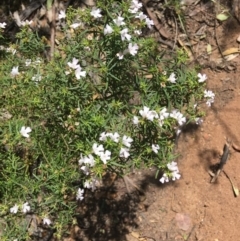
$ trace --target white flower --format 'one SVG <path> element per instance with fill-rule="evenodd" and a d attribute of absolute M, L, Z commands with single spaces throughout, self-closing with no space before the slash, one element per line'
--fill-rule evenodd
<path fill-rule="evenodd" d="M 119 156 L 124 158 L 128 158 L 130 156 L 129 149 L 124 147 L 123 146 L 120 150 Z"/>
<path fill-rule="evenodd" d="M 153 121 L 154 118 L 158 118 L 158 116 L 156 112 L 157 111 L 154 111 L 152 110 L 148 112 L 147 119 L 151 121 Z"/>
<path fill-rule="evenodd" d="M 93 167 L 95 165 L 95 161 L 93 156 L 90 154 L 88 156 L 82 157 L 82 154 L 80 160 L 78 161 L 79 163 L 79 165 L 86 164 L 88 164 Z"/>
<path fill-rule="evenodd" d="M 140 115 L 144 118 L 147 118 L 147 116 L 150 110 L 148 107 L 144 106 L 143 108 L 144 109 L 139 111 Z"/>
<path fill-rule="evenodd" d="M 133 13 L 137 13 L 137 11 L 140 10 L 138 9 L 142 7 L 142 3 L 141 3 L 137 0 L 132 0 L 131 3 L 130 7 L 129 12 Z"/>
<path fill-rule="evenodd" d="M 204 97 L 207 98 L 214 98 L 215 96 L 215 94 L 210 90 L 204 90 Z"/>
<path fill-rule="evenodd" d="M 201 73 L 197 73 L 199 74 L 197 75 L 199 79 L 198 80 L 199 83 L 205 82 L 207 79 L 207 78 L 206 74 L 204 74 L 202 75 Z"/>
<path fill-rule="evenodd" d="M 52 222 L 48 217 L 44 217 L 43 220 L 43 224 L 48 225 L 49 226 Z"/>
<path fill-rule="evenodd" d="M 75 23 L 69 26 L 74 29 L 75 29 L 79 27 L 80 25 L 81 27 L 81 23 Z"/>
<path fill-rule="evenodd" d="M 79 188 L 77 192 L 76 199 L 81 201 L 82 200 L 84 199 L 83 195 L 84 193 L 84 189 Z"/>
<path fill-rule="evenodd" d="M 129 148 L 130 148 L 131 144 L 132 141 L 133 143 L 133 139 L 132 138 L 125 135 L 124 135 L 122 139 L 122 141 L 123 145 L 124 145 Z"/>
<path fill-rule="evenodd" d="M 107 160 L 110 160 L 111 158 L 111 152 L 107 150 L 105 152 L 101 152 L 100 154 L 100 158 L 104 164 L 107 164 Z"/>
<path fill-rule="evenodd" d="M 91 188 L 91 184 L 90 180 L 86 180 L 84 183 L 84 188 L 90 189 Z"/>
<path fill-rule="evenodd" d="M 29 138 L 29 133 L 33 130 L 29 127 L 22 126 L 20 132 L 20 134 L 24 137 Z"/>
<path fill-rule="evenodd" d="M 180 128 L 179 127 L 176 131 L 176 135 L 179 136 L 181 132 L 182 132 Z"/>
<path fill-rule="evenodd" d="M 147 17 L 145 20 L 145 22 L 149 29 L 151 29 L 154 24 L 153 20 L 151 20 Z"/>
<path fill-rule="evenodd" d="M 139 18 L 141 21 L 147 18 L 147 16 L 142 12 L 139 13 L 139 14 L 135 16 L 135 18 Z"/>
<path fill-rule="evenodd" d="M 160 111 L 159 115 L 159 119 L 162 120 L 163 120 L 169 117 L 170 114 L 168 113 L 166 107 L 165 107 Z"/>
<path fill-rule="evenodd" d="M 95 18 L 99 18 L 103 16 L 100 14 L 101 10 L 102 9 L 100 9 L 93 7 L 92 12 L 91 10 L 90 15 L 94 17 Z"/>
<path fill-rule="evenodd" d="M 14 55 L 16 53 L 16 49 L 13 48 L 13 47 L 9 47 L 5 49 L 7 50 L 5 51 L 10 52 Z"/>
<path fill-rule="evenodd" d="M 58 16 L 59 19 L 65 19 L 66 17 L 65 11 L 61 10 L 60 11 L 60 12 Z"/>
<path fill-rule="evenodd" d="M 93 192 L 95 190 L 97 185 L 99 184 L 99 180 L 98 179 L 93 177 L 91 180 L 86 180 L 84 183 L 84 188 L 92 189 Z"/>
<path fill-rule="evenodd" d="M 128 34 L 128 29 L 126 28 L 120 31 L 122 41 L 126 40 L 125 39 L 129 41 L 130 41 L 131 37 L 132 36 Z"/>
<path fill-rule="evenodd" d="M 41 75 L 36 75 L 31 78 L 33 80 L 31 81 L 37 82 L 41 81 L 42 78 Z"/>
<path fill-rule="evenodd" d="M 169 182 L 169 176 L 168 178 L 167 174 L 164 173 L 162 177 L 159 181 L 162 183 L 167 182 Z"/>
<path fill-rule="evenodd" d="M 89 175 L 90 171 L 89 167 L 87 166 L 83 166 L 79 169 L 81 169 L 85 175 Z"/>
<path fill-rule="evenodd" d="M 134 126 L 135 125 L 138 125 L 139 124 L 139 120 L 137 116 L 134 116 L 132 121 L 133 121 Z"/>
<path fill-rule="evenodd" d="M 176 83 L 176 78 L 175 73 L 171 73 L 171 74 L 168 79 L 168 81 L 172 83 Z"/>
<path fill-rule="evenodd" d="M 210 107 L 212 103 L 214 103 L 215 94 L 211 91 L 209 90 L 205 90 L 204 93 L 204 97 L 207 98 L 208 98 L 206 104 Z"/>
<path fill-rule="evenodd" d="M 118 26 L 125 25 L 125 22 L 123 20 L 125 19 L 123 17 L 119 16 L 115 19 L 113 19 L 114 23 Z"/>
<path fill-rule="evenodd" d="M 157 154 L 159 149 L 160 149 L 159 145 L 157 144 L 152 144 L 152 151 L 156 153 Z"/>
<path fill-rule="evenodd" d="M 34 63 L 35 64 L 37 65 L 42 63 L 42 59 L 38 57 Z"/>
<path fill-rule="evenodd" d="M 179 111 L 177 110 L 172 110 L 171 114 L 170 112 L 170 117 L 176 119 L 178 119 L 179 113 Z"/>
<path fill-rule="evenodd" d="M 172 177 L 173 182 L 174 181 L 178 179 L 180 179 L 181 176 L 178 171 L 175 171 L 171 173 Z"/>
<path fill-rule="evenodd" d="M 173 181 L 178 180 L 176 179 L 180 179 L 181 175 L 179 174 L 179 170 L 176 162 L 172 161 L 172 162 L 167 164 L 168 169 L 171 171 L 171 177 Z"/>
<path fill-rule="evenodd" d="M 172 161 L 172 162 L 167 164 L 168 169 L 171 171 L 178 171 L 178 167 L 176 162 Z"/>
<path fill-rule="evenodd" d="M 0 28 L 5 28 L 6 25 L 8 25 L 4 22 L 2 23 L 0 23 Z"/>
<path fill-rule="evenodd" d="M 117 53 L 116 55 L 120 61 L 122 58 L 123 60 L 124 54 L 120 52 L 121 53 Z"/>
<path fill-rule="evenodd" d="M 157 111 L 153 111 L 148 108 L 149 107 L 144 106 L 143 110 L 140 110 L 139 112 L 142 117 L 147 119 L 151 121 L 153 121 L 154 118 L 158 118 L 158 116 L 156 112 Z"/>
<path fill-rule="evenodd" d="M 164 121 L 160 119 L 157 120 L 160 127 L 162 127 L 164 123 Z"/>
<path fill-rule="evenodd" d="M 19 74 L 18 67 L 19 69 L 18 65 L 17 67 L 13 67 L 11 72 L 11 76 L 14 77 Z"/>
<path fill-rule="evenodd" d="M 10 207 L 10 212 L 16 214 L 18 211 L 19 206 L 16 204 L 11 208 Z"/>
<path fill-rule="evenodd" d="M 80 66 L 79 64 L 79 66 L 75 71 L 75 75 L 77 79 L 80 79 L 82 77 L 86 77 L 86 71 L 82 71 L 82 68 Z"/>
<path fill-rule="evenodd" d="M 94 157 L 90 154 L 89 154 L 86 160 L 86 164 L 88 164 L 93 167 L 95 164 L 95 162 Z"/>
<path fill-rule="evenodd" d="M 27 66 L 29 66 L 31 63 L 31 59 L 26 59 L 25 64 Z"/>
<path fill-rule="evenodd" d="M 132 44 L 134 43 L 129 43 L 128 48 L 129 53 L 134 56 L 135 55 L 137 54 L 137 51 L 139 47 L 138 46 L 136 43 Z"/>
<path fill-rule="evenodd" d="M 109 133 L 108 135 L 111 139 L 112 140 L 117 143 L 119 142 L 119 138 L 120 136 L 116 131 L 113 135 L 113 133 Z"/>
<path fill-rule="evenodd" d="M 104 35 L 111 34 L 113 31 L 112 27 L 107 24 L 104 29 Z"/>
<path fill-rule="evenodd" d="M 104 132 L 103 131 L 100 135 L 100 136 L 99 140 L 102 141 L 106 141 L 108 136 L 108 134 Z"/>
<path fill-rule="evenodd" d="M 28 203 L 29 202 L 27 202 L 23 204 L 22 207 L 22 212 L 25 213 L 29 212 L 30 211 L 30 207 Z"/>
<path fill-rule="evenodd" d="M 140 30 L 134 30 L 134 33 L 139 36 L 140 35 L 142 34 L 142 31 Z"/>
<path fill-rule="evenodd" d="M 214 104 L 214 99 L 208 99 L 206 103 L 209 108 L 213 102 Z"/>
<path fill-rule="evenodd" d="M 83 157 L 81 153 L 81 157 L 78 162 L 80 166 L 81 165 L 84 163 L 85 165 L 86 161 L 85 163 L 86 160 L 86 157 L 85 156 Z"/>
<path fill-rule="evenodd" d="M 100 156 L 104 151 L 103 145 L 101 145 L 103 144 L 99 145 L 96 143 L 94 143 L 92 147 L 93 153 L 97 155 L 98 156 Z"/>
<path fill-rule="evenodd" d="M 80 66 L 78 63 L 79 60 L 74 57 L 72 61 L 73 62 L 69 62 L 67 63 L 70 68 L 75 69 L 79 68 Z"/>
<path fill-rule="evenodd" d="M 181 114 L 178 110 L 174 110 L 170 113 L 170 117 L 171 117 L 177 120 L 179 125 L 181 126 L 182 125 L 186 122 L 186 117 L 184 117 L 182 113 Z"/>
<path fill-rule="evenodd" d="M 203 119 L 198 117 L 194 119 L 196 120 L 195 121 L 197 125 L 201 125 L 203 123 Z"/>

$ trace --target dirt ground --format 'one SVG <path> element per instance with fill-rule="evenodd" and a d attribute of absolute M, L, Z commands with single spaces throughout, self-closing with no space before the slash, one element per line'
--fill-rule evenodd
<path fill-rule="evenodd" d="M 216 9 L 209 1 L 201 3 L 186 10 L 186 31 L 192 46 L 192 53 L 199 64 L 205 68 L 201 71 L 208 76 L 207 87 L 215 92 L 215 102 L 211 108 L 206 108 L 206 114 L 203 124 L 197 128 L 187 128 L 182 133 L 178 141 L 177 150 L 181 155 L 177 160 L 182 177 L 178 181 L 165 184 L 161 184 L 158 180 L 154 178 L 155 170 L 142 171 L 131 174 L 124 184 L 123 179 L 108 187 L 103 195 L 99 192 L 94 199 L 86 199 L 86 203 L 92 203 L 92 210 L 78 212 L 82 213 L 78 216 L 78 225 L 69 240 L 89 240 L 166 241 L 239 241 L 240 205 L 239 197 L 235 197 L 230 180 L 235 186 L 240 188 L 240 154 L 231 147 L 229 159 L 215 183 L 210 183 L 211 177 L 208 171 L 212 166 L 220 161 L 226 139 L 232 140 L 235 144 L 240 146 L 240 71 L 239 66 L 240 58 L 237 50 L 239 46 L 236 40 L 240 34 L 240 26 L 236 17 L 231 17 L 225 22 L 216 22 Z M 233 59 L 229 61 L 223 59 L 223 52 L 235 47 L 234 55 L 230 55 Z M 140 187 L 139 191 L 131 192 L 135 184 Z M 211 53 L 207 52 L 207 44 L 211 45 Z M 202 33 L 195 34 L 202 28 Z M 95 216 L 89 221 L 89 216 Z M 199 34 L 204 37 L 199 39 Z M 127 193 L 126 185 L 129 189 Z M 83 206 L 79 209 L 84 210 Z"/>

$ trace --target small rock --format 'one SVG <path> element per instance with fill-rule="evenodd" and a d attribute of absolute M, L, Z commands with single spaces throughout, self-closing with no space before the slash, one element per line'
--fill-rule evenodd
<path fill-rule="evenodd" d="M 186 231 L 191 227 L 191 218 L 186 214 L 181 213 L 177 213 L 175 217 L 176 222 L 178 227 L 183 230 Z"/>

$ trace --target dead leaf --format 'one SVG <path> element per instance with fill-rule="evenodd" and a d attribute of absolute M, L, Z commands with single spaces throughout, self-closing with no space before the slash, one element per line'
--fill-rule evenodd
<path fill-rule="evenodd" d="M 139 238 L 140 236 L 140 234 L 136 232 L 131 232 L 131 235 L 136 238 Z"/>
<path fill-rule="evenodd" d="M 187 53 L 190 61 L 193 60 L 193 55 L 189 49 L 184 45 L 183 41 L 180 41 L 182 40 L 178 38 L 178 41 L 179 43 L 184 49 Z"/>
<path fill-rule="evenodd" d="M 224 53 L 222 53 L 224 56 L 236 53 L 240 53 L 240 52 L 239 48 L 233 48 L 235 47 L 231 48 L 230 48 L 222 52 Z"/>
<path fill-rule="evenodd" d="M 223 21 L 227 20 L 229 17 L 227 14 L 221 13 L 222 14 L 218 14 L 216 17 L 218 20 Z"/>
<path fill-rule="evenodd" d="M 240 55 L 237 53 L 233 54 L 231 54 L 224 57 L 224 58 L 226 61 L 230 61 L 234 59 Z"/>
<path fill-rule="evenodd" d="M 210 44 L 208 44 L 207 47 L 207 53 L 210 54 L 212 53 L 212 48 Z"/>

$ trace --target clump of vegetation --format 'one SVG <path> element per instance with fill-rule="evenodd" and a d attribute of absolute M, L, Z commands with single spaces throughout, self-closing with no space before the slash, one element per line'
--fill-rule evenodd
<path fill-rule="evenodd" d="M 29 29 L 29 25 L 22 26 L 21 31 L 18 35 L 18 43 L 12 46 L 2 47 L 0 71 L 1 80 L 0 99 L 0 135 L 1 141 L 0 164 L 0 214 L 4 219 L 1 240 L 29 240 L 30 233 L 26 231 L 28 223 L 25 218 L 26 213 L 33 213 L 42 219 L 44 225 L 50 226 L 56 230 L 56 235 L 59 239 L 73 221 L 73 214 L 78 202 L 84 200 L 84 193 L 87 188 L 94 191 L 101 182 L 102 177 L 109 171 L 122 176 L 132 168 L 146 168 L 153 167 L 164 172 L 159 182 L 179 179 L 180 175 L 177 165 L 174 161 L 175 155 L 173 151 L 175 137 L 180 134 L 182 127 L 189 122 L 201 123 L 201 115 L 198 105 L 206 96 L 209 105 L 213 102 L 214 94 L 204 91 L 206 76 L 199 74 L 194 70 L 190 70 L 185 66 L 186 56 L 184 52 L 179 50 L 169 61 L 163 59 L 164 53 L 159 50 L 157 44 L 153 39 L 142 35 L 142 29 L 153 28 L 154 24 L 142 11 L 142 4 L 136 0 L 119 2 L 100 0 L 95 8 L 82 10 L 69 8 L 65 16 L 64 12 L 57 13 L 59 20 L 65 23 L 61 31 L 64 37 L 60 40 L 53 59 L 49 61 L 43 59 L 45 41 Z"/>

